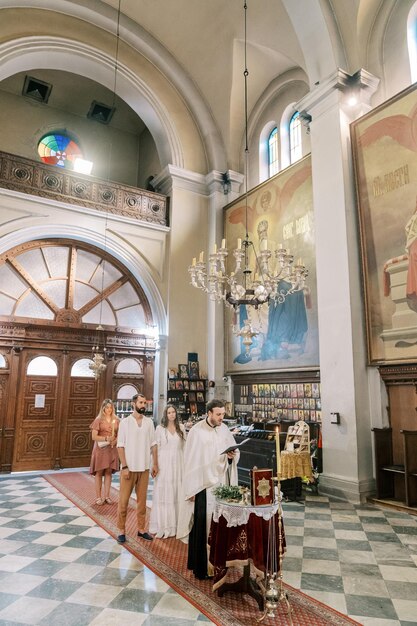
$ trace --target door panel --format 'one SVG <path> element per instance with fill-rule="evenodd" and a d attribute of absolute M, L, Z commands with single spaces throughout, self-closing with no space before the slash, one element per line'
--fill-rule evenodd
<path fill-rule="evenodd" d="M 97 414 L 100 401 L 100 382 L 93 378 L 79 377 L 70 377 L 64 391 L 63 412 L 63 435 L 61 441 L 61 462 L 63 467 L 82 467 L 89 466 L 92 446 L 90 426 Z M 79 354 L 76 358 L 85 358 L 91 355 Z"/>
<path fill-rule="evenodd" d="M 13 471 L 17 471 L 37 469 L 50 469 L 54 467 L 55 455 L 54 445 L 56 428 L 59 427 L 59 417 L 57 413 L 58 383 L 59 378 L 50 376 L 45 377 L 39 376 L 26 376 L 26 365 L 33 355 L 28 353 L 23 361 L 24 371 L 18 391 L 15 447 L 13 465 Z M 44 396 L 44 407 L 35 407 L 35 399 L 36 395 Z"/>
<path fill-rule="evenodd" d="M 5 461 L 7 454 L 7 449 L 6 416 L 7 404 L 9 381 L 9 372 L 0 372 L 0 471 L 4 471 L 5 467 Z"/>

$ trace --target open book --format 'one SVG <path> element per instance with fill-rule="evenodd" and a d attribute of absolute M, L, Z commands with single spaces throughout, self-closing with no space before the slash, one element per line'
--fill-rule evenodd
<path fill-rule="evenodd" d="M 246 442 L 250 440 L 250 438 L 247 438 L 242 441 L 243 442 L 233 444 L 222 452 L 221 454 L 226 454 L 229 452 L 236 451 L 234 450 L 238 449 L 243 446 Z"/>

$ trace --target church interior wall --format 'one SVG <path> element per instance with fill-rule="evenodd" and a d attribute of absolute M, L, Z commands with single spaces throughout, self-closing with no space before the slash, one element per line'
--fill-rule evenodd
<path fill-rule="evenodd" d="M 150 177 L 154 177 L 160 170 L 160 163 L 153 138 L 147 127 L 142 132 L 139 139 L 139 145 L 137 183 L 138 187 L 146 189 Z"/>
<path fill-rule="evenodd" d="M 329 490 L 348 493 L 354 500 L 370 489 L 373 474 L 370 425 L 387 423 L 384 389 L 374 369 L 366 366 L 358 236 L 348 126 L 350 119 L 341 116 L 342 100 L 324 99 L 312 114 L 311 134 L 302 145 L 304 155 L 311 147 L 316 216 L 323 416 L 338 410 L 345 420 L 340 428 L 324 424 L 326 480 Z M 138 135 L 113 132 L 111 179 L 144 187 L 148 178 L 175 166 L 187 178 L 234 166 L 244 172 L 243 157 L 236 158 L 238 145 L 243 146 L 242 125 L 233 118 L 237 106 L 210 117 L 209 95 L 200 98 L 185 69 L 154 46 L 161 65 L 133 45 L 130 31 L 124 25 L 117 93 L 141 118 L 146 128 Z M 166 320 L 167 347 L 161 362 L 165 368 L 160 374 L 162 392 L 166 366 L 177 368 L 189 351 L 198 352 L 202 371 L 209 369 L 219 375 L 222 365 L 215 359 L 222 356 L 218 326 L 221 315 L 213 312 L 213 306 L 189 285 L 187 265 L 219 235 L 222 216 L 219 207 L 225 198 L 217 198 L 213 212 L 207 184 L 196 189 L 176 182 L 174 174 L 167 188 L 171 205 L 169 230 L 147 228 L 111 218 L 108 238 L 115 251 L 125 249 L 125 263 L 136 261 L 137 273 L 144 271 L 159 298 L 160 318 Z M 379 11 L 356 40 L 352 34 L 343 42 L 346 25 L 337 25 L 330 14 L 318 14 L 320 3 L 307 2 L 305 11 L 294 0 L 283 0 L 304 57 L 304 65 L 297 59 L 295 70 L 305 75 L 263 92 L 253 107 L 250 118 L 249 188 L 259 184 L 259 138 L 265 125 L 274 120 L 278 127 L 291 102 L 297 109 L 299 101 L 316 92 L 339 66 L 353 73 L 359 60 L 382 81 L 372 105 L 383 101 L 409 84 L 410 76 L 405 28 L 412 1 L 382 3 Z M 76 16 L 76 6 L 73 15 L 31 8 L 1 9 L 0 32 L 0 81 L 19 72 L 32 73 L 36 68 L 71 72 L 98 82 L 111 90 L 114 84 L 115 35 L 104 27 L 102 11 L 96 25 Z M 0 91 L 0 119 L 3 129 L 0 148 L 34 158 L 35 135 L 55 125 L 73 127 L 82 145 L 95 144 L 96 153 L 104 153 L 108 127 L 89 127 L 89 122 Z M 103 232 L 103 217 L 87 211 L 1 194 L 4 221 L 0 228 L 4 243 L 18 236 L 32 236 L 36 228 L 47 230 L 48 219 L 54 228 L 80 238 L 85 233 Z M 346 56 L 342 44 L 358 48 Z M 170 79 L 170 73 L 179 75 L 177 82 Z M 186 87 L 181 94 L 178 85 L 182 82 Z M 317 26 L 313 34 L 310 28 L 311 22 Z M 149 42 L 143 38 L 144 49 Z"/>
<path fill-rule="evenodd" d="M 176 209 L 172 214 L 170 238 L 169 263 L 169 298 L 168 311 L 169 325 L 168 342 L 169 366 L 177 369 L 178 363 L 182 363 L 188 352 L 198 352 L 201 370 L 207 372 L 207 345 L 213 338 L 207 337 L 207 302 L 205 297 L 200 295 L 190 284 L 187 270 L 192 261 L 192 257 L 198 257 L 201 250 L 207 250 L 208 228 L 208 217 L 207 213 L 208 199 L 200 194 L 184 189 L 174 187 L 171 197 L 172 202 Z"/>
<path fill-rule="evenodd" d="M 411 82 L 410 60 L 407 42 L 407 22 L 410 11 L 415 3 L 415 0 L 406 0 L 397 3 L 387 2 L 383 3 L 370 33 L 366 48 L 367 69 L 382 80 L 372 101 L 373 107 L 380 104 L 409 86 Z"/>

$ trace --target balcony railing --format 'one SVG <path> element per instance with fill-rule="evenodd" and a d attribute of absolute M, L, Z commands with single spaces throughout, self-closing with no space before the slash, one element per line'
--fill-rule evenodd
<path fill-rule="evenodd" d="M 160 194 L 121 184 L 78 174 L 56 166 L 51 166 L 19 156 L 0 151 L 0 187 L 54 200 L 90 208 L 137 220 L 143 222 L 168 226 L 168 200 L 166 196 Z"/>

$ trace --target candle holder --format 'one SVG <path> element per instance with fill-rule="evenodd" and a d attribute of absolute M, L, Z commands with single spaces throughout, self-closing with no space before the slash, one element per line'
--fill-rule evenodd
<path fill-rule="evenodd" d="M 283 586 L 283 570 L 284 542 L 281 501 L 280 478 L 279 474 L 272 479 L 277 483 L 278 491 L 278 509 L 276 515 L 278 515 L 278 537 L 276 537 L 276 530 L 274 517 L 272 517 L 269 523 L 268 544 L 268 556 L 265 574 L 265 586 L 263 591 L 265 608 L 263 614 L 256 622 L 261 623 L 265 618 L 272 618 L 276 617 L 278 608 L 280 603 L 285 602 L 289 624 L 293 626 L 292 615 L 292 609 L 286 592 Z M 278 561 L 276 558 L 275 546 L 278 545 Z"/>

